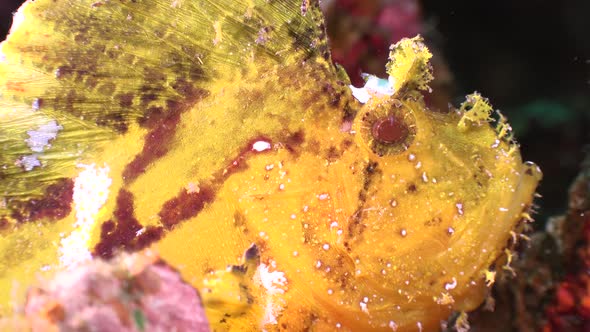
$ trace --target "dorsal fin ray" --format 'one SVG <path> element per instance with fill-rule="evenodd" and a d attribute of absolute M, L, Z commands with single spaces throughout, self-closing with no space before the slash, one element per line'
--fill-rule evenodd
<path fill-rule="evenodd" d="M 313 63 L 325 73 L 323 77 L 335 76 L 325 37 L 323 18 L 317 1 L 275 1 L 253 0 L 246 1 L 128 0 L 117 1 L 101 0 L 38 0 L 25 3 L 17 13 L 9 37 L 0 47 L 0 166 L 0 195 L 8 199 L 39 194 L 56 179 L 71 176 L 80 157 L 93 151 L 97 141 L 107 141 L 126 132 L 131 125 L 139 123 L 144 127 L 152 115 L 165 116 L 175 105 L 194 102 L 195 90 L 200 99 L 211 93 L 208 88 L 216 82 L 229 82 L 233 76 L 250 71 L 263 71 L 305 63 Z"/>

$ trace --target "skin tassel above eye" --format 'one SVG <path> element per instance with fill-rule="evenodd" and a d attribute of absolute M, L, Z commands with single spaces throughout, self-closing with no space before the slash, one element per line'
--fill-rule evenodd
<path fill-rule="evenodd" d="M 462 106 L 447 113 L 430 111 L 423 100 L 432 79 L 430 53 L 419 36 L 392 45 L 386 80 L 368 75 L 365 87 L 351 87 L 347 75 L 331 61 L 318 0 L 189 1 L 145 0 L 138 1 L 30 0 L 16 13 L 17 23 L 0 47 L 0 247 L 0 313 L 11 314 L 14 300 L 22 302 L 27 288 L 36 278 L 83 266 L 89 260 L 112 259 L 122 253 L 153 249 L 201 294 L 209 322 L 216 331 L 266 330 L 271 331 L 434 331 L 452 315 L 461 326 L 468 324 L 464 313 L 477 308 L 487 296 L 496 273 L 510 268 L 512 238 L 523 229 L 541 173 L 535 164 L 523 162 L 507 121 L 479 94 L 470 95 Z"/>

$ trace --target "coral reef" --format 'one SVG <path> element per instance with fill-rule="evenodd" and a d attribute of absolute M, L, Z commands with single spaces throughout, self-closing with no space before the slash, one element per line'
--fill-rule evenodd
<path fill-rule="evenodd" d="M 108 262 L 98 259 L 79 266 L 72 270 L 60 272 L 51 279 L 29 290 L 24 311 L 28 324 L 15 325 L 15 321 L 3 321 L 0 325 L 1 330 L 29 330 L 33 332 L 68 331 L 119 331 L 123 332 L 168 331 L 204 332 L 209 331 L 209 325 L 197 291 L 182 280 L 178 272 L 148 251 L 129 255 L 121 255 Z"/>
<path fill-rule="evenodd" d="M 590 154 L 588 154 L 581 171 L 570 190 L 569 209 L 565 216 L 552 220 L 549 229 L 557 239 L 560 247 L 565 276 L 555 286 L 555 297 L 551 304 L 546 308 L 546 316 L 547 322 L 543 329 L 544 332 L 575 331 L 590 331 L 590 269 Z"/>

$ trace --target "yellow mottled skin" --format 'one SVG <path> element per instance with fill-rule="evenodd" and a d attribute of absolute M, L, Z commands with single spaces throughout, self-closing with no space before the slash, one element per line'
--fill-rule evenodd
<path fill-rule="evenodd" d="M 7 314 L 36 275 L 70 267 L 63 257 L 82 249 L 108 257 L 111 251 L 143 249 L 137 242 L 150 227 L 161 229 L 161 236 L 148 243 L 201 292 L 212 327 L 218 331 L 265 330 L 432 331 L 454 311 L 470 311 L 479 305 L 487 294 L 491 276 L 505 264 L 505 250 L 513 245 L 511 232 L 520 232 L 541 174 L 533 163 L 523 163 L 503 116 L 493 124 L 490 104 L 478 94 L 470 95 L 463 105 L 444 114 L 427 109 L 422 96 L 432 78 L 429 53 L 419 37 L 394 44 L 387 69 L 395 93 L 390 96 L 373 92 L 365 105 L 352 97 L 345 74 L 330 62 L 318 1 L 279 1 L 108 1 L 40 0 L 26 3 L 16 16 L 23 19 L 0 48 L 0 146 L 4 152 L 0 157 L 0 217 L 4 224 L 0 239 L 0 303 Z M 75 198 L 64 216 L 46 215 L 38 219 L 32 211 L 53 211 L 54 205 L 38 205 L 48 187 L 61 179 L 72 179 Z M 27 141 L 31 131 L 53 120 L 62 128 L 36 153 Z M 107 240 L 115 231 L 104 231 L 109 221 L 124 229 L 124 221 L 134 219 L 144 227 L 110 248 Z M 385 118 L 402 123 L 401 140 L 379 138 L 374 126 Z M 82 182 L 83 164 L 109 171 L 109 181 Z M 105 203 L 84 215 L 78 208 L 96 198 L 98 190 L 109 192 Z M 22 157 L 33 155 L 42 164 L 27 170 Z M 130 165 L 149 154 L 148 162 L 131 176 Z M 127 210 L 117 197 L 133 197 Z M 187 204 L 179 204 L 184 196 L 196 199 Z M 77 195 L 86 187 L 88 195 Z"/>

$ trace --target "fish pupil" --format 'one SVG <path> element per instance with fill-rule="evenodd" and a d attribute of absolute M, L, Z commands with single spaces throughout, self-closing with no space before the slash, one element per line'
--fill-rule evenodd
<path fill-rule="evenodd" d="M 372 129 L 372 134 L 374 138 L 383 143 L 390 144 L 398 143 L 404 141 L 408 137 L 409 131 L 406 125 L 401 121 L 392 115 L 388 116 L 380 119 L 373 124 Z"/>

